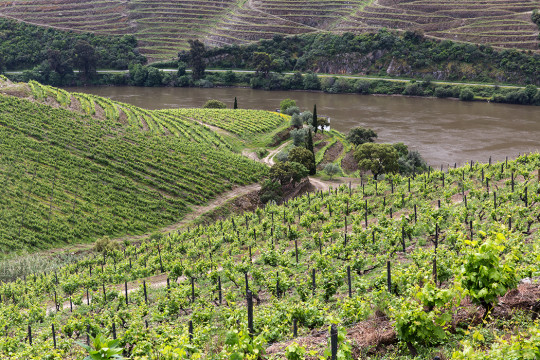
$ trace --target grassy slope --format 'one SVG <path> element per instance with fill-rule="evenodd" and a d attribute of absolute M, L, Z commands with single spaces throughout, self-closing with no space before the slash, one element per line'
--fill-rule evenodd
<path fill-rule="evenodd" d="M 117 236 L 129 233 L 139 233 L 178 221 L 194 204 L 201 204 L 236 185 L 255 182 L 267 171 L 263 165 L 252 162 L 230 151 L 225 140 L 200 124 L 162 116 L 126 105 L 122 106 L 103 98 L 74 95 L 32 83 L 34 96 L 29 100 L 6 96 L 0 96 L 0 165 L 1 223 L 0 249 L 7 251 L 18 249 L 33 249 L 90 240 L 104 235 Z M 29 89 L 25 84 L 4 84 L 2 92 L 18 92 L 19 96 L 28 95 Z M 58 107 L 62 103 L 79 108 L 78 112 L 36 103 L 38 100 Z M 153 131 L 148 125 L 153 118 Z M 80 114 L 86 111 L 95 115 Z"/>
<path fill-rule="evenodd" d="M 539 5 L 534 1 L 521 1 L 510 5 L 506 2 L 493 0 L 480 3 L 458 1 L 449 3 L 441 0 L 419 1 L 415 0 L 383 1 L 357 1 L 313 0 L 301 2 L 284 0 L 226 1 L 205 0 L 196 2 L 187 0 L 158 2 L 147 0 L 136 0 L 129 3 L 118 1 L 105 2 L 92 0 L 53 3 L 36 1 L 17 0 L 13 1 L 1 0 L 0 15 L 33 23 L 64 29 L 94 32 L 101 34 L 135 34 L 141 42 L 142 52 L 152 59 L 168 59 L 176 57 L 178 50 L 187 49 L 187 39 L 199 37 L 211 45 L 218 45 L 256 41 L 275 36 L 316 32 L 321 30 L 363 32 L 385 27 L 407 30 L 421 30 L 429 36 L 522 49 L 538 49 L 538 29 L 531 21 L 530 12 Z"/>

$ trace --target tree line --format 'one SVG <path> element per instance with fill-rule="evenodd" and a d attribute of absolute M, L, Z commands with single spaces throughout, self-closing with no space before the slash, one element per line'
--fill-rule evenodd
<path fill-rule="evenodd" d="M 0 30 L 2 37 L 0 44 L 0 70 L 28 70 L 27 76 L 52 85 L 60 85 L 69 84 L 74 80 L 73 69 L 81 70 L 83 77 L 88 78 L 93 76 L 97 68 L 116 69 L 127 69 L 129 64 L 143 64 L 147 62 L 146 58 L 138 52 L 136 39 L 133 35 L 115 36 L 103 36 L 90 33 L 78 33 L 37 26 L 6 19 L 0 19 Z"/>

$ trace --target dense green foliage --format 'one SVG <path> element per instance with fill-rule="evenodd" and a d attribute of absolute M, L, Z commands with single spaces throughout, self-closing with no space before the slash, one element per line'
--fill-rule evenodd
<path fill-rule="evenodd" d="M 117 236 L 128 233 L 138 233 L 178 221 L 193 205 L 202 203 L 237 184 L 245 184 L 258 181 L 267 170 L 262 164 L 257 164 L 229 151 L 226 143 L 207 128 L 196 123 L 146 112 L 147 119 L 155 119 L 155 130 L 141 128 L 139 121 L 146 121 L 142 118 L 133 117 L 133 123 L 121 123 L 118 108 L 108 100 L 94 97 L 79 98 L 82 109 L 87 106 L 89 113 L 104 112 L 111 115 L 101 120 L 94 117 L 10 97 L 0 96 L 0 144 L 1 208 L 0 225 L 3 230 L 0 236 L 0 249 L 5 250 L 46 248 L 53 245 L 86 241 L 105 235 Z M 159 136 L 161 125 L 169 124 L 168 136 Z M 63 101 L 73 101 L 66 92 L 58 92 L 58 96 L 64 96 Z M 134 111 L 129 115 L 143 114 L 141 110 L 124 105 Z M 37 93 L 42 90 L 38 84 L 31 84 Z"/>
<path fill-rule="evenodd" d="M 37 26 L 2 18 L 0 22 L 0 31 L 2 38 L 0 45 L 0 53 L 6 70 L 31 69 L 40 65 L 39 70 L 55 71 L 55 67 L 50 66 L 53 61 L 50 51 L 58 51 L 58 57 L 65 68 L 60 71 L 60 73 L 74 67 L 74 45 L 80 40 L 87 41 L 95 48 L 98 68 L 125 69 L 132 63 L 146 64 L 146 58 L 139 54 L 137 50 L 137 41 L 133 35 L 119 36 L 103 36 L 90 33 L 78 33 Z"/>
<path fill-rule="evenodd" d="M 389 175 L 384 181 L 364 180 L 363 186 L 340 188 L 299 197 L 279 206 L 274 204 L 203 226 L 191 226 L 166 236 L 156 235 L 133 244 L 123 243 L 122 249 L 89 255 L 61 268 L 0 285 L 0 329 L 7 325 L 7 336 L 0 337 L 1 357 L 32 359 L 81 359 L 83 351 L 75 342 L 84 340 L 87 325 L 91 335 L 110 332 L 114 322 L 119 343 L 125 350 L 125 356 L 135 360 L 200 358 L 229 359 L 254 359 L 263 354 L 268 344 L 291 339 L 293 319 L 297 320 L 299 337 L 327 330 L 329 324 L 340 324 L 339 349 L 345 358 L 368 350 L 369 345 L 359 348 L 354 336 L 392 327 L 403 346 L 393 346 L 391 355 L 409 359 L 406 343 L 410 343 L 421 358 L 443 357 L 469 359 L 503 359 L 506 354 L 538 354 L 538 322 L 530 321 L 530 315 L 516 310 L 509 320 L 505 313 L 476 326 L 475 319 L 482 314 L 476 307 L 462 304 L 467 295 L 502 291 L 492 285 L 499 280 L 492 276 L 490 280 L 470 286 L 463 268 L 478 268 L 484 277 L 500 273 L 508 289 L 516 283 L 505 275 L 518 279 L 540 276 L 538 220 L 540 185 L 536 178 L 540 155 L 530 154 L 507 163 L 477 164 L 443 172 L 435 171 L 410 178 Z M 276 353 L 293 359 L 298 355 L 322 356 L 329 349 L 302 340 L 302 348 L 285 344 Z M 245 304 L 246 274 L 254 297 L 254 340 L 249 339 Z M 392 290 L 387 292 L 386 261 L 392 262 Z M 505 299 L 507 309 L 512 299 L 524 301 L 515 289 Z M 58 346 L 53 350 L 50 325 L 55 323 Z M 28 345 L 27 325 L 32 325 L 33 345 Z M 351 269 L 351 297 L 348 293 L 347 266 Z M 187 321 L 193 321 L 193 339 L 189 334 Z M 439 240 L 436 252 L 431 242 L 436 236 Z M 125 280 L 129 288 L 127 304 L 124 289 Z M 437 260 L 437 273 L 433 272 L 433 258 Z M 494 204 L 492 195 L 495 184 L 497 197 Z M 505 244 L 492 246 L 494 239 Z M 523 201 L 526 187 L 529 201 Z M 222 303 L 218 304 L 220 283 Z M 55 293 L 59 309 L 54 306 Z M 316 286 L 312 287 L 313 270 Z M 513 267 L 509 273 L 504 266 Z"/>
<path fill-rule="evenodd" d="M 371 129 L 362 127 L 357 127 L 350 130 L 347 135 L 347 140 L 355 145 L 360 145 L 367 142 L 374 142 L 374 139 L 378 137 L 375 131 Z"/>
<path fill-rule="evenodd" d="M 414 76 L 435 76 L 439 79 L 477 81 L 503 81 L 519 83 L 535 83 L 540 86 L 540 55 L 518 51 L 514 49 L 499 51 L 487 46 L 453 42 L 448 40 L 442 41 L 428 39 L 413 32 L 395 33 L 383 29 L 376 33 L 367 33 L 356 35 L 351 33 L 341 34 L 322 33 L 288 37 L 277 36 L 270 40 L 263 40 L 257 43 L 241 46 L 234 45 L 211 49 L 207 53 L 208 65 L 225 68 L 249 68 L 254 53 L 263 51 L 269 53 L 276 65 L 273 71 L 314 71 L 328 73 L 355 73 Z M 390 64 L 399 69 L 389 70 Z"/>
<path fill-rule="evenodd" d="M 366 171 L 370 171 L 374 175 L 375 179 L 381 174 L 390 173 L 395 173 L 399 170 L 398 161 L 399 155 L 395 148 L 390 144 L 385 144 L 365 143 L 356 147 L 354 154 L 355 161 L 358 161 L 360 168 Z"/>

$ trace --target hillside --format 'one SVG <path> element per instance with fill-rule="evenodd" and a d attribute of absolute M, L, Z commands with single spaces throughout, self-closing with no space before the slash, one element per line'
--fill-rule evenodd
<path fill-rule="evenodd" d="M 364 179 L 362 185 L 351 187 L 344 185 L 332 190 L 305 195 L 281 205 L 272 205 L 204 226 L 194 226 L 163 236 L 153 236 L 131 244 L 106 245 L 71 264 L 55 268 L 52 264 L 32 275 L 1 285 L 0 324 L 8 326 L 0 340 L 0 352 L 4 358 L 81 359 L 86 352 L 75 341 L 87 342 L 86 334 L 102 333 L 110 339 L 117 338 L 125 356 L 135 360 L 202 358 L 224 359 L 315 359 L 330 349 L 329 324 L 339 324 L 337 345 L 341 359 L 363 358 L 384 359 L 392 358 L 411 359 L 416 351 L 420 358 L 465 359 L 505 359 L 509 352 L 516 354 L 516 359 L 527 359 L 523 354 L 540 352 L 537 314 L 540 297 L 538 286 L 540 248 L 538 244 L 538 216 L 540 187 L 537 176 L 540 154 L 529 154 L 512 161 L 490 164 L 473 164 L 443 172 L 435 171 L 413 177 L 389 176 L 383 180 Z M 253 322 L 247 321 L 246 288 L 253 294 Z M 486 307 L 490 314 L 482 319 Z M 252 330 L 254 341 L 248 335 Z"/>
<path fill-rule="evenodd" d="M 1 251 L 32 250 L 92 240 L 105 235 L 113 237 L 141 233 L 178 221 L 195 205 L 202 204 L 235 186 L 257 182 L 266 171 L 266 167 L 232 152 L 228 141 L 207 127 L 189 119 L 166 115 L 86 94 L 74 94 L 33 82 L 15 84 L 3 79 L 0 85 L 0 129 L 1 148 L 0 167 L 1 186 L 0 247 Z"/>
<path fill-rule="evenodd" d="M 104 1 L 84 0 L 71 1 L 19 0 L 1 0 L 0 5 L 0 16 L 60 29 L 101 34 L 134 34 L 140 42 L 142 53 L 153 60 L 174 58 L 179 50 L 187 49 L 187 39 L 198 38 L 210 45 L 239 44 L 282 35 L 313 33 L 321 31 L 350 32 L 358 33 L 379 29 L 383 27 L 404 30 L 419 30 L 432 37 L 486 44 L 503 47 L 538 50 L 538 28 L 531 20 L 531 11 L 539 7 L 537 0 L 509 2 L 494 0 L 478 2 L 429 0 L 389 0 L 367 1 L 318 0 L 302 1 L 278 0 L 214 0 L 196 1 L 186 0 L 172 1 L 134 0 L 129 2 L 117 0 Z"/>

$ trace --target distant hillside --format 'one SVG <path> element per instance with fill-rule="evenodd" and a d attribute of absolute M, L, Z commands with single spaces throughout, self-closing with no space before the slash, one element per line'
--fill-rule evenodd
<path fill-rule="evenodd" d="M 531 20 L 532 10 L 539 7 L 538 0 L 511 1 L 490 0 L 478 2 L 432 0 L 367 0 L 314 0 L 302 1 L 280 0 L 206 0 L 199 1 L 185 0 L 174 1 L 134 0 L 129 2 L 118 0 L 99 1 L 89 0 L 64 1 L 26 0 L 1 0 L 0 5 L 0 16 L 58 28 L 102 34 L 134 34 L 140 40 L 141 52 L 151 59 L 168 59 L 176 56 L 178 50 L 187 49 L 187 39 L 198 38 L 210 45 L 219 45 L 248 42 L 271 38 L 276 35 L 304 34 L 324 30 L 338 32 L 348 31 L 358 33 L 386 27 L 394 29 L 419 30 L 432 37 L 486 44 L 503 47 L 538 50 L 538 28 Z"/>
<path fill-rule="evenodd" d="M 90 240 L 106 235 L 113 236 L 140 233 L 179 221 L 191 206 L 203 203 L 234 186 L 256 182 L 268 170 L 264 165 L 251 161 L 229 150 L 230 146 L 220 135 L 188 118 L 148 111 L 95 96 L 72 93 L 34 83 L 11 84 L 3 79 L 0 86 L 0 180 L 0 251 L 41 248 Z"/>

